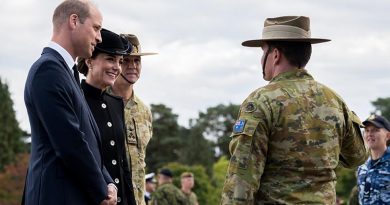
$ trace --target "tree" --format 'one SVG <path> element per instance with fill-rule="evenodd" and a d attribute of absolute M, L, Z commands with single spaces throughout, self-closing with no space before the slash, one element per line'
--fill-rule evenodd
<path fill-rule="evenodd" d="M 2 82 L 0 78 L 0 111 L 1 109 L 0 116 L 0 150 L 0 171 L 3 170 L 4 166 L 11 162 L 15 159 L 16 154 L 21 152 L 25 150 L 25 147 L 21 138 L 23 133 L 19 126 L 18 122 L 17 122 L 13 108 L 13 103 L 11 99 L 7 84 Z"/>
<path fill-rule="evenodd" d="M 216 147 L 218 151 L 217 156 L 221 156 L 224 155 L 230 158 L 229 147 L 230 137 L 229 137 L 232 131 L 232 128 L 237 117 L 239 110 L 239 105 L 232 104 L 226 105 L 220 104 L 216 106 L 208 108 L 205 113 L 200 112 L 196 124 L 203 130 L 203 134 L 208 137 L 216 141 Z"/>
<path fill-rule="evenodd" d="M 356 174 L 356 169 L 349 169 L 338 166 L 336 169 L 337 182 L 336 187 L 336 192 L 337 196 L 341 198 L 345 201 L 347 201 L 353 188 L 357 183 Z"/>
<path fill-rule="evenodd" d="M 164 164 L 171 162 L 178 162 L 180 151 L 183 146 L 183 141 L 179 134 L 180 127 L 177 122 L 178 115 L 172 113 L 171 109 L 162 104 L 152 104 L 151 109 L 153 117 L 153 136 L 148 145 L 146 151 L 146 163 L 149 171 L 154 171 L 159 168 Z"/>
<path fill-rule="evenodd" d="M 180 155 L 179 162 L 183 164 L 190 165 L 201 165 L 205 167 L 209 175 L 213 174 L 212 173 L 212 167 L 215 160 L 215 153 L 214 148 L 212 142 L 204 138 L 203 133 L 202 135 L 203 131 L 197 124 L 189 129 L 181 132 L 181 138 L 184 139 L 182 148 L 180 151 Z"/>
<path fill-rule="evenodd" d="M 382 116 L 389 120 L 390 120 L 390 97 L 386 97 L 388 98 L 379 98 L 375 101 L 372 102 L 373 106 L 375 107 L 375 111 L 372 113 L 375 113 L 379 111 Z"/>
<path fill-rule="evenodd" d="M 220 199 L 222 194 L 222 190 L 225 180 L 229 162 L 226 158 L 226 156 L 223 156 L 219 158 L 219 159 L 213 166 L 213 184 L 215 188 L 215 195 L 218 196 L 218 204 L 220 203 Z"/>
<path fill-rule="evenodd" d="M 14 163 L 11 163 L 6 166 L 3 172 L 0 173 L 0 205 L 17 205 L 21 204 L 21 200 L 23 193 L 23 191 L 28 164 L 29 158 L 29 154 L 25 153 L 17 155 Z"/>

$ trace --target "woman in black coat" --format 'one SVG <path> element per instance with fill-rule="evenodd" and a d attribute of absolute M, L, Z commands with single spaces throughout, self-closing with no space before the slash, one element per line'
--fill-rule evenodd
<path fill-rule="evenodd" d="M 104 164 L 114 181 L 117 188 L 117 200 L 118 204 L 129 205 L 136 205 L 134 197 L 131 176 L 131 171 L 126 159 L 125 140 L 126 133 L 124 122 L 124 105 L 121 98 L 106 93 L 105 89 L 112 85 L 121 72 L 121 65 L 123 61 L 123 57 L 131 47 L 127 40 L 112 32 L 102 28 L 101 34 L 102 36 L 102 43 L 97 44 L 91 58 L 85 59 L 78 59 L 78 70 L 86 76 L 86 80 L 82 80 L 81 85 L 84 95 L 99 128 L 102 139 L 102 152 Z"/>

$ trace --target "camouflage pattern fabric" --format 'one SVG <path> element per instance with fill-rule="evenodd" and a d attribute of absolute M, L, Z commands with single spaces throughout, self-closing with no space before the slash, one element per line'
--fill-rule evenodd
<path fill-rule="evenodd" d="M 134 195 L 136 199 L 137 205 L 145 205 L 144 193 L 145 187 L 145 165 L 146 148 L 152 136 L 152 116 L 151 111 L 148 106 L 145 105 L 140 98 L 137 97 L 133 91 L 133 95 L 126 104 L 124 112 L 125 116 L 125 123 L 127 136 L 126 141 L 127 158 L 128 162 L 132 167 L 132 180 L 134 191 Z M 107 92 L 112 93 L 112 89 L 110 87 Z"/>
<path fill-rule="evenodd" d="M 360 205 L 381 205 L 390 204 L 390 148 L 387 149 L 383 156 L 376 161 L 372 161 L 370 157 L 365 164 L 361 165 L 358 169 L 358 178 L 359 200 Z"/>
<path fill-rule="evenodd" d="M 193 192 L 189 193 L 191 194 L 184 193 L 182 190 L 182 192 L 184 195 L 186 199 L 187 205 L 198 205 L 198 202 L 196 194 Z"/>
<path fill-rule="evenodd" d="M 335 190 L 336 180 L 335 169 L 339 162 L 346 167 L 353 168 L 363 163 L 367 157 L 367 154 L 359 127 L 361 123 L 358 117 L 348 109 L 343 100 L 329 88 L 317 82 L 304 69 L 296 69 L 278 75 L 267 85 L 252 92 L 243 103 L 240 108 L 239 117 L 234 126 L 229 148 L 232 155 L 230 160 L 222 195 L 221 204 L 225 205 L 232 204 L 238 205 L 261 204 L 335 204 L 336 196 Z"/>
<path fill-rule="evenodd" d="M 186 199 L 184 195 L 181 190 L 176 187 L 171 183 L 167 183 L 158 187 L 156 191 L 152 193 L 152 199 L 150 203 L 152 205 L 187 205 Z"/>
<path fill-rule="evenodd" d="M 125 107 L 125 121 L 127 132 L 127 149 L 130 156 L 132 169 L 132 180 L 134 188 L 134 194 L 136 198 L 137 205 L 145 205 L 144 195 L 145 185 L 145 165 L 146 147 L 152 136 L 152 115 L 150 110 L 137 96 L 133 95 L 133 97 L 127 103 Z"/>

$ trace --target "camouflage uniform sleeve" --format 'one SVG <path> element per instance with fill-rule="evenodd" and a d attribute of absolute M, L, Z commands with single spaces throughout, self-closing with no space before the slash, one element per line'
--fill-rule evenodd
<path fill-rule="evenodd" d="M 148 204 L 153 205 L 170 205 L 166 199 L 166 194 L 163 192 L 166 191 L 162 189 L 158 189 L 153 193 L 152 194 L 152 198 L 150 203 Z"/>
<path fill-rule="evenodd" d="M 175 196 L 179 205 L 190 205 L 190 204 L 183 192 L 179 189 L 177 189 Z"/>
<path fill-rule="evenodd" d="M 248 205 L 254 203 L 254 195 L 258 190 L 260 186 L 260 180 L 263 173 L 267 155 L 269 130 L 265 119 L 269 119 L 265 115 L 269 109 L 258 109 L 254 103 L 250 102 L 244 102 L 240 110 L 240 115 L 233 128 L 232 139 L 229 146 L 231 157 L 224 186 L 222 192 L 221 205 Z"/>
<path fill-rule="evenodd" d="M 353 168 L 358 166 L 364 163 L 368 156 L 368 152 L 365 147 L 362 135 L 360 128 L 362 124 L 359 118 L 354 112 L 347 110 L 345 114 L 346 116 L 346 123 L 347 129 L 346 134 L 343 138 L 341 142 L 340 158 L 340 162 L 344 167 L 349 168 Z"/>

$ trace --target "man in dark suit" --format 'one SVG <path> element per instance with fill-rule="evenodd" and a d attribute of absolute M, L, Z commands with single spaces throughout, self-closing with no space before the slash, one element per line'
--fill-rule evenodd
<path fill-rule="evenodd" d="M 66 0 L 55 9 L 53 17 L 53 35 L 48 47 L 44 48 L 42 55 L 31 67 L 26 83 L 24 96 L 30 122 L 32 135 L 31 152 L 31 157 L 25 185 L 24 204 L 29 205 L 49 205 L 70 204 L 75 205 L 98 204 L 116 204 L 117 196 L 117 189 L 102 162 L 101 149 L 101 141 L 98 128 L 80 89 L 78 75 L 73 75 L 71 70 L 77 57 L 90 57 L 97 43 L 101 42 L 102 14 L 91 2 L 83 0 Z"/>

